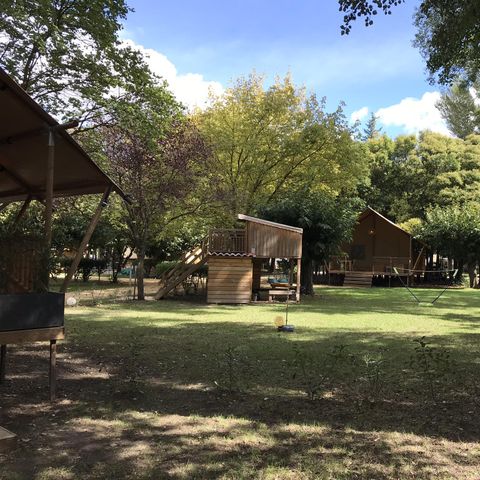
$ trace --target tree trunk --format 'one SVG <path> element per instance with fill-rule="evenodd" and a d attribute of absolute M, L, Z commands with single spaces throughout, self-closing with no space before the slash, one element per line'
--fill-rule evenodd
<path fill-rule="evenodd" d="M 138 249 L 137 253 L 138 257 L 137 272 L 137 286 L 138 290 L 137 299 L 140 300 L 145 300 L 144 279 L 145 269 L 144 271 L 145 257 L 145 249 L 143 246 Z"/>
<path fill-rule="evenodd" d="M 302 259 L 301 280 L 301 285 L 302 293 L 308 295 L 314 295 L 313 282 L 313 260 L 306 258 Z"/>
<path fill-rule="evenodd" d="M 476 288 L 476 279 L 477 281 L 476 272 L 476 262 L 469 262 L 467 265 L 468 272 L 469 278 L 469 284 L 470 288 Z"/>

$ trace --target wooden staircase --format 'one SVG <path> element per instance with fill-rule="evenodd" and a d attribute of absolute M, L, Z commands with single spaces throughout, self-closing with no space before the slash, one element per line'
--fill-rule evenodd
<path fill-rule="evenodd" d="M 163 298 L 207 261 L 208 255 L 208 239 L 204 239 L 200 245 L 185 253 L 179 261 L 179 262 L 161 276 L 160 281 L 160 287 L 154 298 L 158 300 Z"/>
<path fill-rule="evenodd" d="M 351 271 L 346 271 L 343 286 L 346 287 L 352 287 L 354 288 L 363 287 L 367 288 L 372 286 L 373 275 L 371 272 Z"/>

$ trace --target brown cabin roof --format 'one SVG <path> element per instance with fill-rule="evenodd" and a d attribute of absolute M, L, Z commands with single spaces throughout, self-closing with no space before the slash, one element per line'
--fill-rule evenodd
<path fill-rule="evenodd" d="M 392 221 L 387 218 L 371 207 L 367 205 L 367 207 L 360 215 L 358 219 L 358 222 L 360 222 L 366 218 L 373 213 L 381 218 L 396 228 L 401 232 L 413 238 L 413 236 L 408 232 Z"/>
<path fill-rule="evenodd" d="M 285 230 L 292 231 L 298 233 L 303 234 L 303 229 L 298 227 L 291 226 L 270 221 L 242 214 L 238 214 L 238 219 L 244 221 L 256 223 L 268 226 Z"/>
<path fill-rule="evenodd" d="M 49 129 L 55 129 L 55 148 L 54 193 L 55 197 L 83 194 L 103 193 L 108 186 L 125 198 L 125 194 L 101 169 L 59 123 L 28 95 L 4 70 L 0 68 L 0 203 L 7 203 L 25 199 L 29 197 L 41 200 L 45 198 L 46 164 L 47 160 Z"/>

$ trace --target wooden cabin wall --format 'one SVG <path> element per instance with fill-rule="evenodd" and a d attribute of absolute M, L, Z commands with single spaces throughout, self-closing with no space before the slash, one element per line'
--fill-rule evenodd
<path fill-rule="evenodd" d="M 362 270 L 371 270 L 374 257 L 406 257 L 406 259 L 410 258 L 410 236 L 374 213 L 366 217 L 356 226 L 350 248 L 347 252 L 354 261 L 355 269 Z M 404 266 L 404 268 L 409 268 L 407 260 Z"/>
<path fill-rule="evenodd" d="M 263 260 L 260 258 L 254 258 L 253 261 L 253 271 L 252 290 L 257 292 L 260 288 L 261 284 L 261 272 Z"/>
<path fill-rule="evenodd" d="M 300 258 L 302 253 L 302 234 L 297 232 L 251 222 L 247 222 L 247 253 L 253 253 L 256 257 L 263 258 Z"/>
<path fill-rule="evenodd" d="M 252 295 L 252 283 L 253 271 L 251 258 L 213 257 L 209 257 L 208 264 L 207 303 L 216 303 L 235 304 L 250 303 Z"/>

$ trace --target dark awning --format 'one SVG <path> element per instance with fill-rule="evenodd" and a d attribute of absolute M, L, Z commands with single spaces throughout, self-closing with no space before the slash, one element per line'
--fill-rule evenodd
<path fill-rule="evenodd" d="M 73 138 L 8 75 L 4 70 L 0 68 L 0 204 L 32 198 L 41 200 L 45 199 L 46 167 L 47 163 L 49 130 L 55 129 L 55 163 L 53 193 L 55 197 L 86 194 L 103 193 L 109 186 L 125 199 L 126 195 L 99 167 Z"/>

